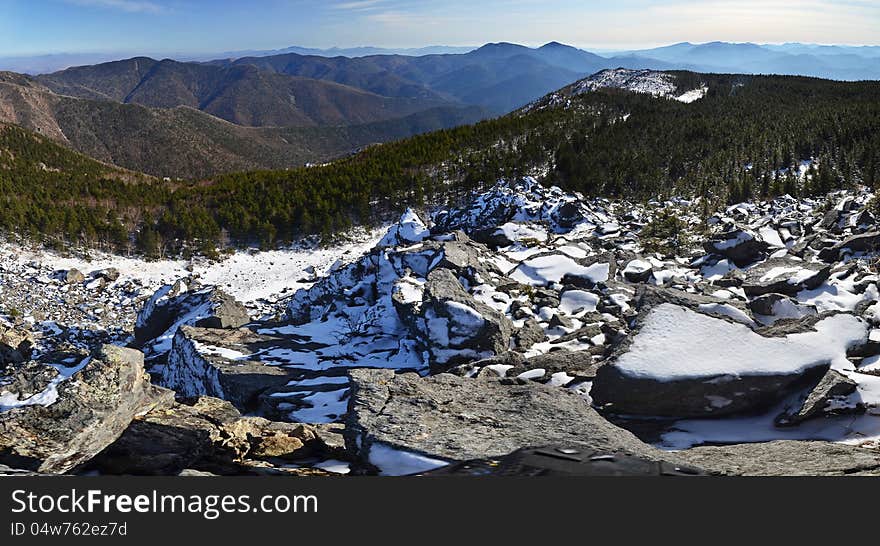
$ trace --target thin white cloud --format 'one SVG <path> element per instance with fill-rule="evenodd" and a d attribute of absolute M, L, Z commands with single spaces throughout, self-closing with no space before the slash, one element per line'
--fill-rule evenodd
<path fill-rule="evenodd" d="M 157 3 L 145 0 L 64 0 L 68 3 L 84 6 L 90 6 L 118 10 L 133 13 L 162 13 L 168 10 L 164 7 Z"/>
<path fill-rule="evenodd" d="M 363 10 L 376 7 L 384 2 L 384 0 L 357 0 L 355 1 L 345 2 L 333 5 L 333 9 L 346 10 Z"/>

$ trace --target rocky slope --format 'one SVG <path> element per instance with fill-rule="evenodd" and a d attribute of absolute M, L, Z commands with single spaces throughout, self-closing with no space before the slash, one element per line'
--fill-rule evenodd
<path fill-rule="evenodd" d="M 153 383 L 166 390 L 162 402 L 135 415 L 114 415 L 111 422 L 131 421 L 126 429 L 110 428 L 102 453 L 72 468 L 24 462 L 8 453 L 24 452 L 19 444 L 0 451 L 0 463 L 27 470 L 168 473 L 196 470 L 218 473 L 291 473 L 338 471 L 389 474 L 420 472 L 454 461 L 497 456 L 526 445 L 566 444 L 590 451 L 627 453 L 722 474 L 843 474 L 880 472 L 880 321 L 875 252 L 880 236 L 872 210 L 872 194 L 861 189 L 816 199 L 781 198 L 737 205 L 703 219 L 699 201 L 678 200 L 641 204 L 585 198 L 526 179 L 498 184 L 461 207 L 423 215 L 408 210 L 373 247 L 331 265 L 323 276 L 303 274 L 299 290 L 276 301 L 276 316 L 242 305 L 219 288 L 187 281 L 168 284 L 124 313 L 130 336 L 116 338 L 143 351 Z M 0 396 L 3 419 L 21 427 L 26 408 L 50 408 L 75 395 L 62 387 L 87 359 L 85 332 L 78 359 L 59 360 L 42 346 L 55 336 L 28 336 L 27 323 L 7 324 L 9 369 Z M 154 464 L 136 455 L 148 444 Z"/>

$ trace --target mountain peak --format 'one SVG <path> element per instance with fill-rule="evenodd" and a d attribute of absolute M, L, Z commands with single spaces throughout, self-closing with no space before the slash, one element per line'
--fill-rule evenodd
<path fill-rule="evenodd" d="M 498 53 L 519 51 L 528 48 L 524 46 L 507 42 L 499 42 L 495 43 L 488 43 L 475 50 L 475 52 L 490 53 Z"/>
<path fill-rule="evenodd" d="M 540 50 L 555 49 L 577 49 L 572 46 L 567 45 L 556 41 L 552 41 L 545 44 L 539 48 Z"/>

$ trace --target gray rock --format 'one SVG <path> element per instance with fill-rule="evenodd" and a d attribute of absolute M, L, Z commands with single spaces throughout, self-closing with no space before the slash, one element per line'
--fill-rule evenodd
<path fill-rule="evenodd" d="M 876 231 L 872 231 L 850 237 L 833 246 L 823 248 L 818 255 L 821 260 L 828 262 L 832 262 L 838 260 L 843 252 L 851 253 L 858 252 L 876 252 L 880 247 L 880 232 Z"/>
<path fill-rule="evenodd" d="M 772 442 L 693 448 L 675 453 L 679 458 L 689 464 L 717 474 L 755 476 L 811 476 L 880 475 L 880 450 L 830 442 L 814 441 L 776 441 Z"/>
<path fill-rule="evenodd" d="M 571 320 L 555 312 L 548 323 L 548 328 L 572 328 L 573 324 Z"/>
<path fill-rule="evenodd" d="M 750 301 L 748 304 L 749 309 L 754 313 L 759 315 L 770 316 L 775 313 L 774 308 L 777 303 L 787 300 L 794 301 L 786 296 L 779 294 L 768 293 L 757 297 Z"/>
<path fill-rule="evenodd" d="M 626 280 L 633 283 L 643 283 L 648 281 L 653 275 L 653 268 L 646 268 L 646 269 L 635 271 L 637 270 L 624 270 L 623 274 Z"/>
<path fill-rule="evenodd" d="M 783 258 L 778 258 L 766 261 L 748 270 L 742 287 L 747 296 L 751 298 L 771 293 L 793 296 L 803 290 L 811 290 L 819 287 L 829 278 L 831 271 L 830 266 L 822 266 L 800 261 L 794 261 Z M 800 271 L 775 274 L 785 269 L 797 269 Z M 766 278 L 771 273 L 776 276 L 770 278 Z M 803 273 L 807 270 L 811 273 Z"/>
<path fill-rule="evenodd" d="M 156 390 L 149 382 L 143 367 L 143 355 L 134 350 L 104 345 L 84 368 L 57 386 L 57 401 L 47 406 L 38 405 L 24 406 L 0 413 L 0 463 L 44 473 L 59 474 L 73 470 L 89 460 L 119 437 L 134 417 L 168 401 L 167 395 Z"/>
<path fill-rule="evenodd" d="M 231 296 L 217 289 L 212 295 L 211 300 L 212 304 L 212 312 L 211 316 L 198 320 L 194 326 L 205 328 L 224 329 L 229 329 L 240 328 L 251 321 L 246 308 Z"/>
<path fill-rule="evenodd" d="M 13 372 L 2 384 L 2 390 L 12 394 L 16 395 L 19 400 L 24 400 L 29 398 L 44 391 L 60 374 L 57 368 L 35 361 L 28 361 L 13 368 Z"/>
<path fill-rule="evenodd" d="M 117 281 L 120 277 L 120 273 L 118 269 L 112 267 L 97 271 L 93 273 L 93 277 L 103 279 L 108 282 L 113 282 Z"/>
<path fill-rule="evenodd" d="M 712 238 L 704 243 L 704 247 L 708 253 L 720 255 L 730 260 L 740 268 L 753 263 L 765 256 L 769 246 L 766 242 L 760 240 L 752 233 L 741 229 L 737 229 Z"/>
<path fill-rule="evenodd" d="M 231 360 L 220 355 L 207 354 L 199 350 L 198 346 L 230 347 L 248 345 L 258 345 L 262 342 L 271 342 L 269 338 L 255 334 L 248 329 L 230 330 L 208 329 L 186 326 L 182 326 L 175 335 L 168 362 L 160 371 L 160 384 L 175 391 L 181 397 L 209 396 L 229 401 L 241 411 L 249 411 L 257 405 L 259 395 L 269 389 L 283 386 L 290 380 L 291 372 L 283 367 L 267 365 L 259 361 L 245 360 Z"/>
<path fill-rule="evenodd" d="M 582 205 L 579 203 L 572 201 L 563 204 L 557 208 L 551 216 L 558 226 L 564 229 L 570 229 L 586 220 L 586 215 Z"/>
<path fill-rule="evenodd" d="M 823 229 L 829 230 L 837 226 L 842 216 L 842 211 L 838 210 L 835 208 L 831 208 L 826 212 L 821 220 L 817 224 L 817 226 Z"/>
<path fill-rule="evenodd" d="M 89 468 L 105 474 L 156 475 L 175 475 L 188 468 L 223 475 L 248 474 L 253 466 L 264 461 L 299 459 L 322 454 L 325 450 L 315 429 L 307 425 L 274 422 L 258 417 L 243 417 L 230 402 L 208 397 L 201 397 L 154 410 L 132 422 L 119 439 L 107 448 L 89 464 Z"/>
<path fill-rule="evenodd" d="M 174 335 L 173 328 L 185 324 L 208 328 L 238 328 L 250 322 L 246 307 L 221 290 L 214 288 L 196 291 L 184 291 L 183 287 L 178 288 L 167 286 L 158 291 L 148 300 L 139 314 L 134 333 L 137 345 L 142 347 L 163 334 Z"/>
<path fill-rule="evenodd" d="M 64 281 L 68 284 L 77 284 L 81 283 L 85 281 L 85 277 L 83 273 L 77 269 L 70 269 L 64 273 Z"/>
<path fill-rule="evenodd" d="M 544 341 L 548 338 L 541 326 L 534 318 L 530 317 L 525 319 L 522 327 L 515 332 L 514 339 L 516 349 L 520 351 L 526 351 L 536 344 Z"/>
<path fill-rule="evenodd" d="M 590 393 L 595 405 L 608 413 L 678 418 L 719 416 L 745 412 L 769 407 L 794 390 L 811 376 L 789 375 L 721 376 L 706 378 L 683 379 L 672 381 L 660 381 L 648 378 L 637 378 L 625 375 L 615 366 L 607 364 L 599 368 Z"/>
<path fill-rule="evenodd" d="M 11 364 L 23 363 L 31 357 L 33 347 L 35 340 L 32 333 L 15 328 L 5 328 L 0 324 L 0 366 Z"/>
<path fill-rule="evenodd" d="M 823 415 L 859 411 L 858 406 L 846 403 L 846 397 L 855 392 L 858 386 L 856 382 L 844 375 L 834 370 L 828 370 L 818 383 L 803 396 L 799 396 L 796 401 L 785 409 L 775 420 L 776 426 L 792 426 L 797 425 L 806 420 Z M 839 407 L 834 406 L 835 402 L 839 403 Z"/>
<path fill-rule="evenodd" d="M 417 303 L 405 303 L 397 297 L 393 300 L 402 322 L 407 325 L 414 336 L 423 344 L 430 355 L 430 362 L 435 368 L 453 366 L 464 360 L 474 360 L 505 352 L 509 349 L 513 326 L 509 319 L 494 309 L 476 300 L 464 289 L 456 276 L 448 269 L 439 268 L 430 272 L 424 285 L 423 300 Z"/>
<path fill-rule="evenodd" d="M 497 248 L 506 247 L 512 245 L 515 241 L 508 238 L 504 231 L 494 227 L 491 228 L 476 230 L 472 232 L 470 236 L 473 240 L 486 245 L 492 248 Z"/>
<path fill-rule="evenodd" d="M 353 370 L 351 374 L 353 389 L 346 429 L 346 442 L 350 452 L 356 454 L 365 466 L 370 467 L 370 449 L 377 443 L 443 460 L 455 461 L 503 455 L 526 446 L 559 444 L 599 451 L 624 452 L 657 460 L 674 460 L 675 456 L 660 451 L 638 440 L 633 434 L 606 421 L 579 396 L 573 392 L 534 383 L 520 384 L 514 380 L 496 379 L 468 379 L 448 374 L 422 378 L 415 374 L 396 375 L 391 370 Z"/>

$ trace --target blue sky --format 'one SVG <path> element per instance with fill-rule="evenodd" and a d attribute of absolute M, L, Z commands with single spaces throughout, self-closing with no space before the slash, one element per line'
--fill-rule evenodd
<path fill-rule="evenodd" d="M 666 44 L 681 41 L 730 41 L 880 44 L 880 0 L 619 0 L 613 1 L 537 0 L 249 0 L 0 0 L 0 56 L 69 52 L 196 53 L 251 49 L 272 49 L 295 45 L 315 47 L 370 45 L 393 47 L 413 47 L 427 45 L 476 45 L 497 40 L 536 45 L 555 40 L 584 47 L 615 49 Z"/>

